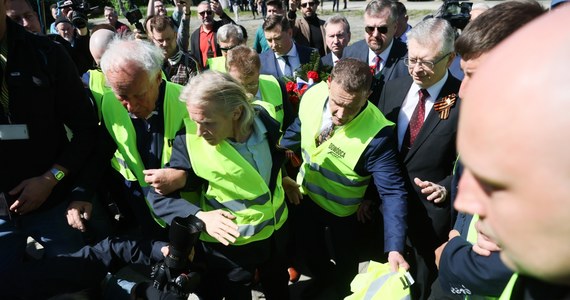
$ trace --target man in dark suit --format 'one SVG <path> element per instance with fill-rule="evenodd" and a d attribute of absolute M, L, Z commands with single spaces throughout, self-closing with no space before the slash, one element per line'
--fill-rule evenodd
<path fill-rule="evenodd" d="M 372 93 L 369 98 L 370 101 L 377 104 L 383 87 L 385 82 L 408 74 L 407 69 L 403 62 L 404 58 L 407 53 L 407 48 L 405 44 L 393 38 L 397 28 L 398 13 L 396 4 L 389 0 L 373 0 L 367 6 L 364 13 L 365 35 L 365 39 L 361 40 L 346 48 L 342 57 L 352 57 L 364 62 L 374 69 L 375 76 L 371 86 Z"/>
<path fill-rule="evenodd" d="M 279 15 L 269 15 L 263 23 L 264 34 L 271 49 L 260 54 L 260 58 L 263 63 L 261 69 L 260 73 L 265 74 L 272 75 L 278 79 L 284 76 L 293 77 L 295 70 L 303 64 L 309 63 L 311 55 L 316 49 L 298 45 L 292 40 L 292 30 L 289 22 L 286 17 Z"/>
<path fill-rule="evenodd" d="M 379 107 L 389 120 L 396 123 L 396 127 L 400 157 L 407 175 L 409 218 L 408 244 L 412 247 L 410 261 L 412 274 L 416 281 L 412 288 L 414 299 L 426 299 L 431 285 L 437 275 L 437 271 L 434 261 L 434 251 L 441 243 L 446 241 L 450 226 L 450 203 L 447 196 L 450 189 L 451 176 L 456 154 L 456 133 L 459 108 L 457 95 L 461 82 L 449 73 L 448 68 L 455 56 L 453 48 L 455 32 L 446 20 L 431 18 L 420 23 L 409 32 L 408 37 L 409 57 L 406 61 L 410 75 L 386 82 L 379 103 Z"/>
<path fill-rule="evenodd" d="M 343 57 L 343 50 L 347 47 L 349 43 L 351 38 L 350 25 L 345 17 L 340 15 L 335 15 L 329 18 L 328 18 L 324 25 L 325 29 L 325 41 L 330 51 L 327 55 L 321 57 L 321 65 L 333 67 L 339 59 Z"/>
<path fill-rule="evenodd" d="M 236 24 L 223 10 L 218 1 L 213 1 L 211 5 L 208 1 L 201 1 L 197 7 L 197 11 L 202 23 L 202 25 L 193 32 L 191 36 L 191 42 L 190 49 L 192 54 L 202 63 L 202 67 L 206 67 L 208 58 L 222 56 L 221 50 L 217 42 L 216 34 L 219 27 L 226 24 Z M 214 11 L 222 20 L 215 21 L 213 18 Z"/>

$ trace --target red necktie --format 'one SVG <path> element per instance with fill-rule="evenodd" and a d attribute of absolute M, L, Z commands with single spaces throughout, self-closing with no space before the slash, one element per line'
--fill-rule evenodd
<path fill-rule="evenodd" d="M 376 57 L 377 59 L 375 65 L 375 74 L 373 75 L 377 75 L 376 74 L 380 73 L 381 69 L 380 69 L 382 61 L 382 59 L 378 54 Z"/>
<path fill-rule="evenodd" d="M 407 152 L 414 142 L 424 122 L 425 114 L 425 101 L 429 95 L 428 91 L 426 89 L 422 89 L 418 91 L 419 96 L 419 100 L 415 109 L 410 119 L 409 125 L 406 131 L 402 147 L 402 152 Z"/>

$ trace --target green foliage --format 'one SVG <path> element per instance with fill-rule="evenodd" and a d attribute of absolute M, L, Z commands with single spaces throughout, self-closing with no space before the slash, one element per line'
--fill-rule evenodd
<path fill-rule="evenodd" d="M 307 73 L 311 71 L 315 71 L 319 75 L 319 79 L 315 82 L 323 81 L 321 80 L 326 80 L 332 69 L 332 67 L 328 66 L 322 66 L 320 63 L 320 57 L 318 51 L 312 51 L 309 62 L 305 64 L 302 64 L 299 68 L 295 70 L 296 77 L 298 77 L 306 81 L 308 81 Z M 296 78 L 293 78 L 286 76 L 284 78 L 286 82 L 289 81 L 296 82 Z"/>

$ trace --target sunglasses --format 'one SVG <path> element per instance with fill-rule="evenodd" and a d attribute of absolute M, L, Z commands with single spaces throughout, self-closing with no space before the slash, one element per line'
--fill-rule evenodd
<path fill-rule="evenodd" d="M 381 26 L 377 27 L 371 26 L 366 26 L 365 28 L 365 32 L 368 34 L 372 34 L 376 31 L 374 30 L 378 30 L 378 32 L 382 34 L 386 34 L 388 31 L 388 27 L 386 26 Z"/>
<path fill-rule="evenodd" d="M 199 12 L 199 15 L 204 16 L 204 15 L 208 15 L 208 16 L 213 14 L 213 11 L 208 11 L 210 10 L 206 11 Z"/>
<path fill-rule="evenodd" d="M 301 6 L 302 8 L 306 8 L 308 6 L 312 7 L 317 4 L 314 2 L 305 2 L 307 3 L 302 3 Z"/>
<path fill-rule="evenodd" d="M 226 48 L 220 47 L 220 50 L 226 52 L 233 49 L 234 48 L 238 46 L 236 45 L 232 46 Z"/>

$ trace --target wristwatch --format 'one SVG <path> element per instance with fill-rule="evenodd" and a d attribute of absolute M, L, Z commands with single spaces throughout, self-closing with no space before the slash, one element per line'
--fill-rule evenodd
<path fill-rule="evenodd" d="M 50 171 L 54 177 L 58 182 L 60 181 L 64 178 L 65 174 L 64 172 L 56 168 L 52 168 Z"/>

